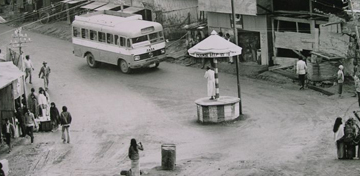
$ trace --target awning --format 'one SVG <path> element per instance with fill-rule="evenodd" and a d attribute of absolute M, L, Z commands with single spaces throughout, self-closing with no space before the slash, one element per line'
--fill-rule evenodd
<path fill-rule="evenodd" d="M 124 13 L 133 14 L 142 10 L 144 10 L 144 8 L 139 7 L 135 7 L 131 6 L 127 8 L 126 8 L 122 11 Z M 121 11 L 122 10 L 118 11 L 118 12 L 122 12 Z"/>
<path fill-rule="evenodd" d="M 24 75 L 24 73 L 10 61 L 11 62 L 0 62 L 0 71 L 1 69 L 0 76 L 0 89 L 1 89 L 12 83 L 13 81 L 18 79 L 19 78 Z"/>
<path fill-rule="evenodd" d="M 91 3 L 81 7 L 81 8 L 93 10 L 102 6 L 106 5 L 108 3 L 94 2 L 92 3 Z"/>
<path fill-rule="evenodd" d="M 95 9 L 96 10 L 100 11 L 103 10 L 109 10 L 115 8 L 120 7 L 120 5 L 113 4 L 109 3 L 111 4 L 107 4 L 105 5 Z"/>

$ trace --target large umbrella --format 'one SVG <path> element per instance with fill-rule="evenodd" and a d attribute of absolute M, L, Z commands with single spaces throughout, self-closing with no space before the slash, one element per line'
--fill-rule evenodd
<path fill-rule="evenodd" d="M 188 50 L 189 55 L 198 58 L 213 58 L 214 61 L 215 77 L 216 98 L 219 98 L 219 88 L 218 73 L 217 62 L 217 58 L 231 57 L 233 56 L 240 55 L 242 50 L 242 48 L 231 42 L 219 36 L 215 30 L 211 31 L 211 35 Z"/>

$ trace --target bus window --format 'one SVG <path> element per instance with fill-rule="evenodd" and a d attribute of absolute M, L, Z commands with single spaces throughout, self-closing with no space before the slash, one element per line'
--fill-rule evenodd
<path fill-rule="evenodd" d="M 98 32 L 98 36 L 99 42 L 105 42 L 105 33 L 101 32 Z"/>
<path fill-rule="evenodd" d="M 113 40 L 113 34 L 111 34 L 107 33 L 107 43 L 109 44 L 113 44 L 114 43 Z"/>
<path fill-rule="evenodd" d="M 80 33 L 79 28 L 75 27 L 73 27 L 73 36 L 76 37 L 80 37 Z"/>
<path fill-rule="evenodd" d="M 82 27 L 81 32 L 82 39 L 83 38 L 85 39 L 88 38 L 88 29 L 83 29 Z"/>
<path fill-rule="evenodd" d="M 130 39 L 127 39 L 127 47 L 131 47 Z"/>
<path fill-rule="evenodd" d="M 125 46 L 125 38 L 121 37 L 120 38 L 120 46 Z"/>
<path fill-rule="evenodd" d="M 153 34 L 149 34 L 150 43 L 152 43 L 157 42 L 158 38 L 158 33 L 151 33 Z"/>
<path fill-rule="evenodd" d="M 92 30 L 90 30 L 90 39 L 93 40 L 97 40 L 97 32 Z"/>
<path fill-rule="evenodd" d="M 118 45 L 119 43 L 119 36 L 117 35 L 113 36 L 115 37 L 115 45 Z"/>
<path fill-rule="evenodd" d="M 147 35 L 142 36 L 138 37 L 132 39 L 132 44 L 134 44 L 146 41 L 148 40 Z"/>

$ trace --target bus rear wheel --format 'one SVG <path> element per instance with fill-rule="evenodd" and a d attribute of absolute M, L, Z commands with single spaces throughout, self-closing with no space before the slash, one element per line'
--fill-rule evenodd
<path fill-rule="evenodd" d="M 86 54 L 87 64 L 88 62 L 89 67 L 94 68 L 100 67 L 99 66 L 100 64 L 97 60 L 96 62 L 94 57 L 91 53 L 87 53 L 89 54 Z"/>
<path fill-rule="evenodd" d="M 124 60 L 120 60 L 119 65 L 121 72 L 128 74 L 131 73 L 132 69 L 128 66 L 128 63 Z"/>

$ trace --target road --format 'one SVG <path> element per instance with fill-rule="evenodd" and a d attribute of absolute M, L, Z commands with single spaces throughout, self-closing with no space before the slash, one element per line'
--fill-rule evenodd
<path fill-rule="evenodd" d="M 96 69 L 89 68 L 84 59 L 73 56 L 71 43 L 44 35 L 27 32 L 32 41 L 24 49 L 25 53 L 30 55 L 35 67 L 33 85 L 28 85 L 28 89 L 42 87 L 42 80 L 36 77 L 43 61 L 47 61 L 52 70 L 50 78 L 49 95 L 59 109 L 65 104 L 73 117 L 71 128 L 71 144 L 63 144 L 60 138 L 61 132 L 35 133 L 35 143 L 31 145 L 29 138 L 19 140 L 11 154 L 1 153 L 0 159 L 5 158 L 10 161 L 11 175 L 62 175 L 67 176 L 94 175 L 119 175 L 119 171 L 130 168 L 130 160 L 126 157 L 131 137 L 143 142 L 145 150 L 140 155 L 141 168 L 149 175 L 162 176 L 175 175 L 182 176 L 215 175 L 311 175 L 316 176 L 327 175 L 359 175 L 358 161 L 336 161 L 336 152 L 333 140 L 332 125 L 337 116 L 350 116 L 352 110 L 357 110 L 356 99 L 350 97 L 350 92 L 345 92 L 345 98 L 327 97 L 311 90 L 299 91 L 296 85 L 274 83 L 242 77 L 241 80 L 244 117 L 236 122 L 213 125 L 204 125 L 197 123 L 195 100 L 206 95 L 206 81 L 203 77 L 204 70 L 167 63 L 161 63 L 158 69 L 139 70 L 130 75 L 122 74 L 116 66 L 104 65 Z M 161 145 L 165 143 L 176 143 L 176 171 L 161 171 Z M 220 73 L 220 95 L 237 96 L 236 76 Z M 1 35 L 11 27 L 0 26 L 0 47 L 3 51 L 6 44 L 10 39 L 9 35 Z"/>

